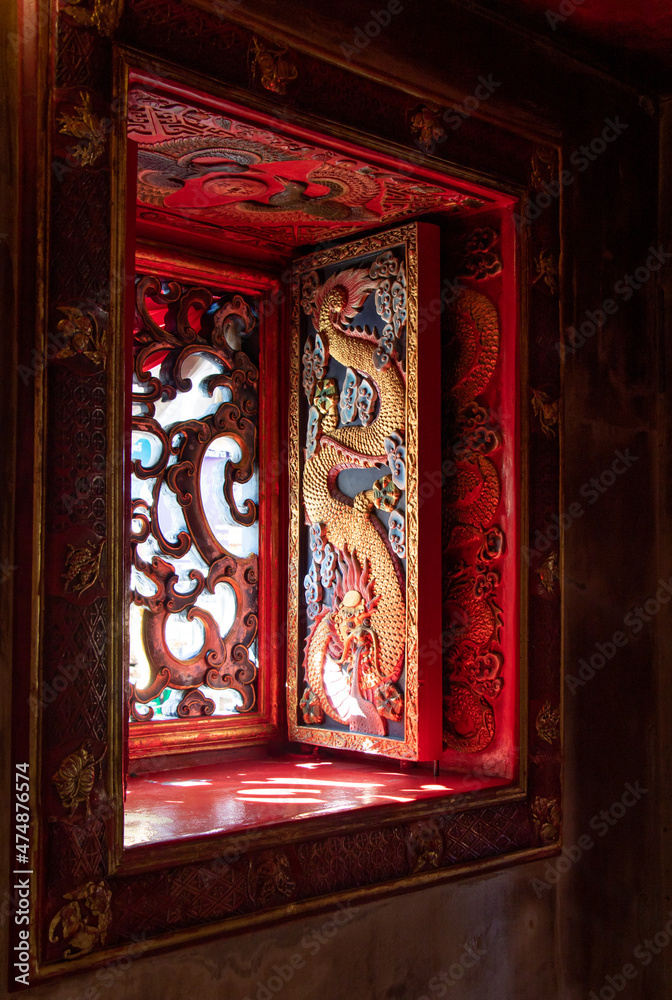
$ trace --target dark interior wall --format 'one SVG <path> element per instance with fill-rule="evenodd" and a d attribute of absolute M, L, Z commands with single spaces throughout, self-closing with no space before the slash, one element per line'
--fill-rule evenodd
<path fill-rule="evenodd" d="M 662 866 L 665 842 L 658 805 L 670 783 L 669 769 L 655 764 L 665 751 L 664 730 L 667 605 L 650 614 L 659 580 L 672 578 L 668 525 L 664 485 L 671 478 L 663 453 L 666 424 L 664 369 L 656 336 L 660 279 L 669 287 L 672 259 L 655 272 L 650 248 L 672 250 L 669 232 L 657 236 L 658 122 L 653 100 L 554 51 L 550 37 L 537 39 L 440 0 L 423 0 L 422 6 L 401 0 L 403 8 L 352 63 L 354 68 L 395 80 L 425 99 L 464 101 L 482 75 L 501 84 L 479 111 L 512 130 L 511 150 L 492 149 L 492 175 L 499 175 L 503 155 L 515 155 L 515 134 L 561 136 L 568 165 L 573 151 L 601 135 L 607 117 L 628 127 L 583 169 L 571 163 L 574 180 L 563 189 L 563 305 L 565 326 L 593 322 L 586 316 L 611 299 L 617 307 L 564 361 L 562 512 L 578 502 L 582 514 L 566 519 L 562 567 L 565 674 L 586 682 L 564 684 L 565 743 L 564 838 L 568 861 L 526 865 L 357 907 L 340 929 L 323 916 L 135 961 L 102 974 L 94 972 L 34 989 L 34 997 L 98 999 L 116 994 L 171 1000 L 191 995 L 262 999 L 268 994 L 294 998 L 357 996 L 404 1000 L 425 996 L 488 1000 L 577 1000 L 623 979 L 628 1000 L 662 997 L 672 947 L 646 961 L 632 952 L 664 928 L 672 907 Z M 370 18 L 370 3 L 342 0 L 333 11 L 317 0 L 248 0 L 227 5 L 227 16 L 337 60 Z M 651 272 L 631 296 L 613 287 L 639 267 Z M 274 978 L 297 955 L 304 960 L 280 991 Z M 580 661 L 604 654 L 604 666 L 579 678 Z M 626 783 L 646 791 L 621 810 Z M 458 132 L 462 150 L 469 150 L 469 119 Z M 558 330 L 531 330 L 530 336 L 558 340 Z M 670 194 L 663 186 L 662 201 L 667 217 Z M 626 979 L 622 970 L 628 963 L 636 975 Z"/>

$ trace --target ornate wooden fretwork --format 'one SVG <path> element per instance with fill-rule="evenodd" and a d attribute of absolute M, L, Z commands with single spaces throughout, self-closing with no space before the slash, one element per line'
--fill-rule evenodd
<path fill-rule="evenodd" d="M 255 708 L 257 671 L 253 648 L 257 635 L 257 592 L 258 574 L 255 532 L 258 524 L 258 503 L 254 496 L 258 462 L 258 368 L 241 343 L 254 342 L 257 326 L 253 300 L 143 275 L 137 283 L 137 322 L 134 340 L 133 430 L 144 454 L 133 462 L 131 558 L 134 576 L 133 603 L 142 610 L 135 650 L 139 660 L 145 657 L 150 677 L 132 686 L 131 709 L 133 719 L 150 719 L 155 711 L 151 703 L 169 689 L 186 692 L 170 718 L 212 714 L 215 705 L 209 697 L 196 695 L 199 687 L 237 692 L 234 709 L 243 713 Z M 196 646 L 177 656 L 166 632 L 173 626 L 189 635 L 196 621 Z M 216 601 L 216 587 L 223 584 L 229 605 Z"/>

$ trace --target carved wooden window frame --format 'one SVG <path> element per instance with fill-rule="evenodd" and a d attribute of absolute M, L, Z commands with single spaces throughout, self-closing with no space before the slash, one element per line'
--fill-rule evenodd
<path fill-rule="evenodd" d="M 29 593 L 19 586 L 16 604 L 17 662 L 25 665 L 14 684 L 13 756 L 31 763 L 33 828 L 32 855 L 34 902 L 30 922 L 31 983 L 103 963 L 123 952 L 138 931 L 146 936 L 147 951 L 266 924 L 331 907 L 342 898 L 370 898 L 438 883 L 461 874 L 554 853 L 560 844 L 560 609 L 557 553 L 531 556 L 522 591 L 521 769 L 519 782 L 505 790 L 416 803 L 263 831 L 240 852 L 235 835 L 219 834 L 192 844 L 163 844 L 125 852 L 121 849 L 122 815 L 123 652 L 106 610 L 124 604 L 118 581 L 108 574 L 105 555 L 122 544 L 120 499 L 101 518 L 96 500 L 65 517 L 55 509 L 58 476 L 77 477 L 72 439 L 73 397 L 88 414 L 92 432 L 123 425 L 120 400 L 102 368 L 84 378 L 74 365 L 51 364 L 35 370 L 35 382 L 21 391 L 21 405 L 32 415 L 23 445 L 30 455 L 33 416 L 46 438 L 35 451 L 35 495 L 28 510 L 19 513 L 17 550 L 35 567 Z M 231 55 L 220 82 L 206 82 L 258 107 L 274 107 L 269 92 L 286 90 L 293 115 L 308 116 L 319 83 L 324 120 L 347 117 L 346 129 L 368 134 L 368 143 L 414 157 L 412 122 L 419 101 L 379 80 L 356 78 L 366 99 L 344 110 L 339 95 L 351 92 L 354 78 L 348 70 L 301 52 L 285 56 L 246 27 L 176 0 L 165 5 L 157 25 L 155 3 L 129 0 L 122 21 L 114 5 L 105 23 L 74 17 L 63 7 L 35 37 L 36 93 L 51 93 L 46 114 L 26 96 L 25 141 L 33 134 L 35 115 L 50 147 L 38 178 L 47 191 L 45 170 L 55 174 L 52 207 L 40 223 L 40 238 L 52 250 L 37 268 L 36 331 L 27 324 L 20 359 L 29 361 L 31 348 L 46 358 L 47 332 L 63 322 L 72 337 L 79 323 L 96 351 L 124 328 L 124 275 L 117 269 L 125 248 L 123 124 L 114 119 L 113 100 L 125 91 L 126 66 L 122 46 L 146 39 L 146 52 L 131 61 L 180 76 L 171 63 L 197 71 L 216 62 L 224 44 Z M 559 504 L 558 359 L 558 204 L 553 204 L 534 225 L 522 225 L 520 261 L 524 506 L 521 531 L 528 540 Z M 496 128 L 508 156 L 505 169 L 493 152 L 492 127 L 478 127 L 467 144 L 458 134 L 449 155 L 463 163 L 464 173 L 486 183 L 494 177 L 525 206 L 558 172 L 558 149 Z M 79 763 L 90 769 L 101 810 L 89 822 L 69 823 L 51 780 L 67 756 L 64 740 L 81 742 Z M 69 546 L 87 548 L 97 576 L 86 595 L 62 596 Z M 65 673 L 74 643 L 85 651 L 74 666 L 79 680 L 77 697 L 56 702 L 58 709 L 47 711 L 39 696 Z M 75 910 L 92 930 L 74 955 L 62 938 L 62 921 Z M 105 441 L 95 438 L 87 462 L 104 494 Z M 75 157 L 66 119 L 75 113 L 87 122 L 88 136 Z M 436 150 L 436 169 L 449 170 L 447 145 Z M 100 292 L 111 282 L 109 327 Z M 122 497 L 118 471 L 112 470 L 113 496 Z M 18 944 L 18 925 L 13 925 L 10 946 Z M 189 23 L 190 35 L 171 28 Z M 528 338 L 528 328 L 547 333 Z"/>

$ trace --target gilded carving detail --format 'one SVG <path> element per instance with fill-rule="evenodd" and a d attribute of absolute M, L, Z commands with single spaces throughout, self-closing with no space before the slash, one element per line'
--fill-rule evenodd
<path fill-rule="evenodd" d="M 99 116 L 93 111 L 90 94 L 82 91 L 80 95 L 81 104 L 74 109 L 74 114 L 60 114 L 60 132 L 75 137 L 79 141 L 72 151 L 72 156 L 83 166 L 93 165 L 104 152 L 106 131 Z"/>
<path fill-rule="evenodd" d="M 552 401 L 547 393 L 541 390 L 531 389 L 532 401 L 532 406 L 534 414 L 538 419 L 542 433 L 548 437 L 555 437 L 556 432 L 555 430 L 558 420 L 559 400 Z"/>
<path fill-rule="evenodd" d="M 99 577 L 102 553 L 105 543 L 104 539 L 97 543 L 88 539 L 82 546 L 68 545 L 68 553 L 66 557 L 65 570 L 62 576 L 65 581 L 64 587 L 66 591 L 70 590 L 80 596 L 97 582 Z"/>
<path fill-rule="evenodd" d="M 558 708 L 553 708 L 548 700 L 546 701 L 541 708 L 538 713 L 535 724 L 536 731 L 539 737 L 547 743 L 551 745 L 559 740 L 560 732 L 560 712 Z"/>
<path fill-rule="evenodd" d="M 54 775 L 52 780 L 63 805 L 68 811 L 71 819 L 74 815 L 80 803 L 84 803 L 87 818 L 91 815 L 90 804 L 90 796 L 94 785 L 96 768 L 101 763 L 106 752 L 106 746 L 97 758 L 92 751 L 90 741 L 86 740 L 82 743 L 79 748 L 65 758 Z"/>
<path fill-rule="evenodd" d="M 559 839 L 561 818 L 560 802 L 557 798 L 536 796 L 532 802 L 531 807 L 531 814 L 537 840 L 543 845 L 555 843 Z"/>
<path fill-rule="evenodd" d="M 418 109 L 410 118 L 411 130 L 415 135 L 420 146 L 425 149 L 432 149 L 435 143 L 440 143 L 446 140 L 446 133 L 442 125 L 443 115 L 442 109 L 425 105 Z"/>
<path fill-rule="evenodd" d="M 249 897 L 257 907 L 262 907 L 277 903 L 292 896 L 296 888 L 287 856 L 281 852 L 266 851 L 251 860 L 249 867 L 247 884 Z"/>
<path fill-rule="evenodd" d="M 558 553 L 553 550 L 544 561 L 537 572 L 539 576 L 541 584 L 545 591 L 550 594 L 553 592 L 555 584 L 559 579 L 559 570 L 558 566 L 559 560 Z"/>
<path fill-rule="evenodd" d="M 274 48 L 264 41 L 255 36 L 252 39 L 249 58 L 253 81 L 259 81 L 262 87 L 274 93 L 285 95 L 287 88 L 287 84 L 294 80 L 298 77 L 298 71 L 292 62 L 285 58 L 288 50 L 284 48 Z"/>
<path fill-rule="evenodd" d="M 117 27 L 123 8 L 123 0 L 93 0 L 92 4 L 78 0 L 70 0 L 66 3 L 62 3 L 60 9 L 83 27 L 93 27 L 102 35 L 108 37 L 112 36 Z"/>
<path fill-rule="evenodd" d="M 557 293 L 558 285 L 559 268 L 551 252 L 549 251 L 542 251 L 534 260 L 536 271 L 536 275 L 532 283 L 534 285 L 541 281 L 544 288 L 552 294 Z"/>
<path fill-rule="evenodd" d="M 103 880 L 98 882 L 88 881 L 77 889 L 62 896 L 68 901 L 56 914 L 50 924 L 48 934 L 49 941 L 54 944 L 60 944 L 63 948 L 62 958 L 72 960 L 87 954 L 99 945 L 105 945 L 111 920 L 110 906 L 112 894 Z"/>
<path fill-rule="evenodd" d="M 440 868 L 444 846 L 440 826 L 438 820 L 428 820 L 415 823 L 408 828 L 407 841 L 407 849 L 412 873 Z"/>
<path fill-rule="evenodd" d="M 58 311 L 64 314 L 65 318 L 59 321 L 57 328 L 60 337 L 66 341 L 65 346 L 57 353 L 56 357 L 63 359 L 81 355 L 104 368 L 106 364 L 107 350 L 107 335 L 108 313 L 96 307 L 87 307 L 83 310 L 78 307 L 59 306 Z"/>

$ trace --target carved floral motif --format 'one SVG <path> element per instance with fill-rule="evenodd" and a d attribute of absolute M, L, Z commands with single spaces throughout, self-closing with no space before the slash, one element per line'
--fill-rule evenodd
<path fill-rule="evenodd" d="M 252 38 L 250 49 L 250 63 L 253 79 L 259 81 L 262 87 L 274 93 L 282 95 L 286 94 L 287 85 L 298 77 L 298 72 L 294 64 L 287 59 L 287 48 L 274 48 L 256 36 Z"/>
<path fill-rule="evenodd" d="M 94 27 L 101 35 L 110 37 L 116 29 L 123 9 L 123 0 L 95 0 L 91 3 L 86 0 L 70 0 L 61 4 L 61 10 L 83 27 Z"/>
<path fill-rule="evenodd" d="M 426 149 L 433 149 L 434 144 L 444 142 L 447 136 L 442 124 L 443 113 L 440 108 L 424 105 L 411 116 L 411 130 L 415 135 L 420 146 Z"/>
<path fill-rule="evenodd" d="M 62 957 L 67 960 L 73 960 L 89 953 L 96 947 L 106 943 L 108 930 L 112 919 L 110 906 L 112 894 L 103 880 L 96 882 L 88 881 L 75 890 L 64 894 L 63 898 L 70 901 L 59 910 L 50 923 L 48 935 L 50 943 L 59 944 L 63 947 Z"/>
<path fill-rule="evenodd" d="M 392 475 L 388 474 L 373 483 L 372 498 L 374 506 L 379 509 L 388 512 L 393 511 L 402 495 L 402 491 L 397 484 L 393 482 Z"/>
<path fill-rule="evenodd" d="M 407 838 L 407 847 L 410 865 L 413 873 L 430 869 L 436 869 L 440 867 L 444 848 L 444 844 L 439 821 L 434 820 L 416 822 L 409 827 Z"/>
<path fill-rule="evenodd" d="M 558 266 L 551 251 L 542 251 L 534 260 L 536 271 L 536 275 L 532 283 L 533 285 L 541 281 L 544 288 L 552 294 L 557 293 L 559 271 Z"/>
<path fill-rule="evenodd" d="M 269 851 L 262 853 L 250 860 L 247 882 L 249 898 L 258 906 L 263 907 L 283 901 L 292 896 L 296 887 L 288 858 L 284 853 Z"/>
<path fill-rule="evenodd" d="M 107 350 L 107 335 L 108 313 L 96 307 L 85 307 L 84 310 L 73 306 L 59 306 L 58 311 L 64 314 L 65 318 L 59 321 L 57 328 L 59 335 L 66 340 L 66 345 L 55 356 L 63 359 L 81 355 L 104 368 L 106 364 Z"/>
<path fill-rule="evenodd" d="M 561 816 L 560 803 L 557 798 L 537 796 L 531 803 L 531 814 L 537 840 L 543 845 L 554 843 L 559 839 Z"/>
<path fill-rule="evenodd" d="M 74 815 L 79 804 L 84 802 L 87 818 L 91 815 L 90 804 L 90 796 L 94 784 L 96 766 L 100 764 L 106 752 L 106 746 L 98 758 L 92 753 L 90 740 L 82 743 L 80 747 L 65 758 L 54 775 L 52 780 L 63 805 L 68 811 L 71 819 Z"/>
<path fill-rule="evenodd" d="M 558 564 L 559 560 L 558 553 L 553 550 L 544 561 L 537 572 L 539 576 L 541 584 L 546 592 L 550 594 L 553 593 L 555 584 L 559 579 L 559 573 Z"/>
<path fill-rule="evenodd" d="M 531 389 L 532 401 L 532 406 L 534 414 L 538 419 L 542 433 L 548 437 L 555 437 L 556 432 L 555 427 L 558 421 L 559 400 L 552 401 L 547 393 L 541 390 Z"/>
<path fill-rule="evenodd" d="M 68 553 L 66 557 L 65 570 L 62 576 L 65 581 L 64 587 L 66 591 L 71 590 L 79 596 L 95 584 L 99 578 L 101 559 L 105 542 L 103 538 L 98 542 L 87 540 L 82 546 L 68 545 Z"/>
<path fill-rule="evenodd" d="M 547 700 L 540 709 L 537 716 L 535 724 L 536 731 L 539 737 L 547 743 L 552 745 L 553 743 L 558 741 L 560 734 L 560 712 L 558 708 L 553 708 L 548 700 Z"/>
<path fill-rule="evenodd" d="M 106 131 L 100 117 L 93 111 L 91 95 L 83 90 L 80 94 L 81 104 L 75 108 L 73 114 L 62 113 L 60 117 L 60 132 L 77 138 L 79 142 L 73 149 L 71 155 L 83 166 L 93 165 L 104 152 Z"/>
<path fill-rule="evenodd" d="M 556 156 L 553 150 L 538 149 L 532 157 L 530 175 L 530 185 L 537 192 L 545 191 L 544 184 L 553 179 L 556 167 Z"/>

